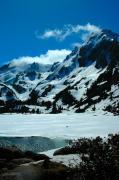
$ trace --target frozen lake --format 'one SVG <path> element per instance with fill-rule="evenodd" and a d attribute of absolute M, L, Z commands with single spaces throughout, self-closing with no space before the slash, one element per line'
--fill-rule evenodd
<path fill-rule="evenodd" d="M 87 114 L 81 113 L 83 114 L 58 114 L 54 115 L 50 114 L 43 114 L 39 115 L 33 114 L 27 115 L 17 114 L 7 115 L 9 114 L 0 115 L 0 136 L 8 137 L 11 136 L 17 137 L 32 136 L 39 136 L 51 138 L 73 139 L 75 138 L 86 137 L 105 136 L 110 133 L 118 133 L 119 131 L 119 116 L 114 116 L 110 114 L 104 115 L 102 115 L 98 114 L 98 115 L 91 113 Z"/>

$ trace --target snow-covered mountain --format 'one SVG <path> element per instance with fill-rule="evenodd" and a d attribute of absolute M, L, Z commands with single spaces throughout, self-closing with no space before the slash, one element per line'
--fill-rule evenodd
<path fill-rule="evenodd" d="M 30 111 L 40 113 L 58 113 L 67 111 L 80 112 L 99 110 L 105 110 L 110 111 L 114 113 L 119 113 L 119 35 L 108 30 L 103 30 L 99 32 L 91 34 L 91 35 L 81 47 L 75 47 L 71 54 L 67 56 L 63 62 L 57 62 L 52 65 L 43 65 L 38 63 L 26 64 L 15 64 L 12 62 L 0 68 L 0 100 L 1 112 L 11 111 L 24 112 Z"/>

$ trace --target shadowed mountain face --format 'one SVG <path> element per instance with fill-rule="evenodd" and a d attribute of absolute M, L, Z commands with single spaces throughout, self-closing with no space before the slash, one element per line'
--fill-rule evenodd
<path fill-rule="evenodd" d="M 96 62 L 96 68 L 105 68 L 108 64 L 112 63 L 116 63 L 119 62 L 119 54 L 118 50 L 119 46 L 118 35 L 114 34 L 110 31 L 106 30 L 104 30 L 97 35 L 97 34 L 92 34 L 92 35 L 89 39 L 84 46 L 81 47 L 79 55 L 80 55 L 79 62 L 81 66 L 84 66 L 89 65 L 89 62 Z"/>
<path fill-rule="evenodd" d="M 80 48 L 76 47 L 71 54 L 67 56 L 65 60 L 61 63 L 56 63 L 51 66 L 36 63 L 28 64 L 22 64 L 22 66 L 15 65 L 14 66 L 12 62 L 0 68 L 0 112 L 12 112 L 53 113 L 58 113 L 66 111 L 79 112 L 91 111 L 98 110 L 106 110 L 115 113 L 119 113 L 119 35 L 108 30 L 103 30 L 99 32 L 91 34 L 91 36 L 87 40 Z"/>

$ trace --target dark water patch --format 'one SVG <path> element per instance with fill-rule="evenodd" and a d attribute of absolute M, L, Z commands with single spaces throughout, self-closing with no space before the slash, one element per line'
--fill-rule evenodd
<path fill-rule="evenodd" d="M 63 139 L 59 139 L 59 138 L 52 139 L 45 137 L 36 136 L 32 136 L 30 137 L 0 137 L 0 147 L 8 147 L 15 146 L 23 151 L 27 151 L 40 152 L 49 150 L 57 148 L 63 147 L 68 144 L 68 141 Z"/>

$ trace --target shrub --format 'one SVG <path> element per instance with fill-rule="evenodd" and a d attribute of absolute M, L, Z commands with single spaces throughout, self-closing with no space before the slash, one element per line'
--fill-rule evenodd
<path fill-rule="evenodd" d="M 109 135 L 107 139 L 102 139 L 101 137 L 97 137 L 94 139 L 83 138 L 73 143 L 71 147 L 67 147 L 58 152 L 59 151 L 55 152 L 55 155 L 62 154 L 60 153 L 65 154 L 77 153 L 80 155 L 81 163 L 80 163 L 77 165 L 78 169 L 77 167 L 76 177 L 77 175 L 79 180 L 81 179 L 90 180 L 88 179 L 95 180 L 118 180 L 119 178 L 119 134 L 114 134 L 116 135 Z"/>

